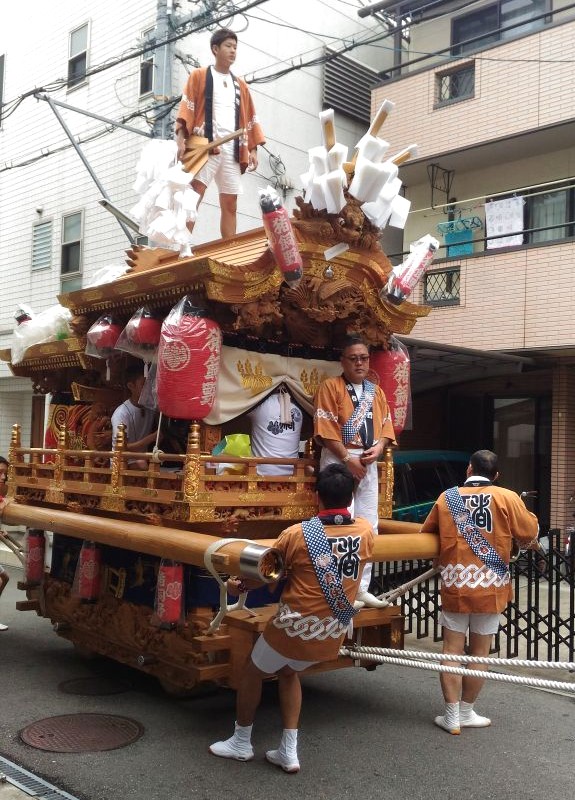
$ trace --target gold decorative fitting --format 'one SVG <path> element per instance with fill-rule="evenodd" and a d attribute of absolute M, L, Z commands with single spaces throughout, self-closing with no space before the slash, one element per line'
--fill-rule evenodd
<path fill-rule="evenodd" d="M 102 290 L 95 289 L 93 290 L 87 290 L 83 295 L 84 301 L 91 302 L 102 299 L 103 298 L 103 294 Z"/>
<path fill-rule="evenodd" d="M 189 508 L 187 517 L 189 522 L 203 522 L 216 520 L 215 509 L 210 506 L 199 506 L 201 507 L 190 506 Z"/>
<path fill-rule="evenodd" d="M 252 390 L 255 393 L 259 393 L 271 387 L 273 382 L 272 377 L 264 374 L 261 362 L 254 366 L 249 358 L 245 362 L 237 361 L 237 370 L 241 376 L 243 388 Z"/>
<path fill-rule="evenodd" d="M 155 275 L 150 278 L 150 283 L 155 286 L 159 286 L 170 283 L 175 280 L 175 275 L 171 272 L 166 272 L 166 273 Z"/>
<path fill-rule="evenodd" d="M 186 454 L 184 485 L 184 497 L 186 501 L 191 502 L 197 501 L 199 491 L 200 469 L 200 456 L 198 455 Z"/>

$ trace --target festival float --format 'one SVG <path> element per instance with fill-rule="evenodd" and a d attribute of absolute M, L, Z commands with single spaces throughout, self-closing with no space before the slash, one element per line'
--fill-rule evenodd
<path fill-rule="evenodd" d="M 302 178 L 304 189 L 290 217 L 277 193 L 269 188 L 260 192 L 263 228 L 195 247 L 192 255 L 179 212 L 179 253 L 172 248 L 132 246 L 127 252 L 128 271 L 119 277 L 58 297 L 69 321 L 69 335 L 30 345 L 17 362 L 4 352 L 13 374 L 31 378 L 35 392 L 51 395 L 49 423 L 43 448 L 22 446 L 19 427 L 14 426 L 9 453 L 8 493 L 0 515 L 4 524 L 27 526 L 21 610 L 33 610 L 51 621 L 57 634 L 71 641 L 80 652 L 107 656 L 156 676 L 169 691 L 185 692 L 207 682 L 235 687 L 246 656 L 272 612 L 284 569 L 273 542 L 281 529 L 317 513 L 314 484 L 319 459 L 312 438 L 313 395 L 322 379 L 340 373 L 339 350 L 345 335 L 360 334 L 373 349 L 372 379 L 383 383 L 399 432 L 406 421 L 409 363 L 394 334 L 407 334 L 429 309 L 407 301 L 417 270 L 412 252 L 405 267 L 392 267 L 380 244 L 381 229 L 388 223 L 403 227 L 410 204 L 399 193 L 398 167 L 414 153 L 413 146 L 385 159 L 388 146 L 377 134 L 393 104 L 385 102 L 349 161 L 346 148 L 336 142 L 332 111 L 320 114 L 323 144 L 310 150 L 310 170 Z M 232 445 L 249 434 L 248 411 L 279 387 L 290 393 L 304 412 L 303 441 L 299 458 L 256 458 Z M 123 373 L 127 358 L 140 358 L 147 378 L 141 403 L 159 410 L 161 435 L 152 451 L 136 454 L 146 469 L 133 469 L 122 425 L 113 443 L 110 414 L 127 396 Z M 393 463 L 389 449 L 380 463 L 380 535 L 376 540 L 374 562 L 435 556 L 437 537 L 416 533 L 418 526 L 392 521 Z M 402 647 L 404 622 L 399 604 L 363 609 L 354 618 L 354 642 L 365 645 Z M 139 212 L 159 240 L 169 242 L 167 214 L 154 215 L 149 183 L 141 191 L 148 199 Z M 224 587 L 228 574 L 260 581 L 264 586 L 230 602 Z M 259 474 L 261 464 L 290 466 L 291 474 Z M 350 656 L 312 668 L 312 672 L 351 666 Z M 179 193 L 185 221 L 193 218 L 195 203 Z M 52 541 L 50 565 L 44 568 L 48 532 Z M 196 164 L 193 141 L 184 163 Z M 172 184 L 182 190 L 183 180 L 172 176 Z M 427 245 L 420 259 L 431 258 Z M 171 182 L 162 178 L 161 191 Z"/>

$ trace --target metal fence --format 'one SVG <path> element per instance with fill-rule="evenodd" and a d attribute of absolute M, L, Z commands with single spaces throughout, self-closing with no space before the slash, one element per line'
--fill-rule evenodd
<path fill-rule="evenodd" d="M 575 555 L 573 547 L 566 557 L 561 530 L 552 530 L 542 541 L 547 551 L 545 555 L 531 551 L 522 554 L 511 566 L 511 576 L 513 588 L 513 599 L 502 617 L 502 623 L 494 643 L 494 651 L 507 658 L 519 657 L 532 660 L 575 661 Z M 430 637 L 435 641 L 441 640 L 441 628 L 438 623 L 441 608 L 440 595 L 440 579 L 437 575 L 410 590 L 401 600 L 406 620 L 405 633 L 414 634 L 418 639 Z M 430 561 L 403 561 L 378 564 L 374 571 L 375 590 L 381 592 L 396 587 L 429 569 Z"/>

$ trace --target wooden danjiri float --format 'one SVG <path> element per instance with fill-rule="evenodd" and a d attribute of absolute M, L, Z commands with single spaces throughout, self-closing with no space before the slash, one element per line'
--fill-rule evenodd
<path fill-rule="evenodd" d="M 274 583 L 283 573 L 273 540 L 282 529 L 317 512 L 313 478 L 318 464 L 312 437 L 312 398 L 322 378 L 339 373 L 338 349 L 345 335 L 358 333 L 374 348 L 387 351 L 392 333 L 408 334 L 427 307 L 388 302 L 384 291 L 392 268 L 379 243 L 379 231 L 365 218 L 358 201 L 346 191 L 344 208 L 338 213 L 319 211 L 299 197 L 292 222 L 304 276 L 291 288 L 283 279 L 263 228 L 197 247 L 191 257 L 180 257 L 172 250 L 133 246 L 127 253 L 129 272 L 114 281 L 59 296 L 60 303 L 72 312 L 72 337 L 29 347 L 22 361 L 10 365 L 13 375 L 30 377 L 37 393 L 51 394 L 51 411 L 45 448 L 22 447 L 18 425 L 13 428 L 7 495 L 1 513 L 2 524 L 27 526 L 28 541 L 23 588 L 28 596 L 17 606 L 51 620 L 58 635 L 70 640 L 79 651 L 104 655 L 152 674 L 170 691 L 188 691 L 207 681 L 235 687 L 245 658 L 275 607 L 268 586 L 249 593 L 244 606 L 228 611 L 222 580 L 230 573 Z M 153 451 L 136 454 L 146 469 L 133 468 L 134 453 L 126 450 L 122 428 L 113 446 L 110 415 L 128 395 L 124 375 L 126 355 L 117 349 L 100 359 L 86 352 L 87 333 L 102 315 L 109 315 L 121 330 L 142 306 L 159 322 L 184 298 L 218 327 L 221 344 L 214 402 L 204 419 L 161 420 L 167 434 Z M 248 411 L 283 384 L 305 412 L 301 457 L 289 459 L 244 457 L 211 452 L 227 435 L 249 433 Z M 391 452 L 379 463 L 381 535 L 377 538 L 374 561 L 434 557 L 437 539 L 391 519 L 393 475 Z M 398 604 L 380 609 L 361 609 L 354 621 L 354 638 L 365 645 L 402 647 L 404 622 Z M 265 475 L 257 472 L 261 463 L 291 465 L 293 474 Z M 45 532 L 54 534 L 50 565 L 44 569 Z M 353 664 L 343 657 L 318 668 L 326 671 Z"/>

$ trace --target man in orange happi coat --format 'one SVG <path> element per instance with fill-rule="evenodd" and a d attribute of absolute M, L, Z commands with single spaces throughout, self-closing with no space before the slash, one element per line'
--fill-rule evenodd
<path fill-rule="evenodd" d="M 514 539 L 521 548 L 536 547 L 539 524 L 534 514 L 528 511 L 520 497 L 513 491 L 494 485 L 498 477 L 496 454 L 488 450 L 479 450 L 472 455 L 467 470 L 467 479 L 462 489 L 452 488 L 441 494 L 422 526 L 422 532 L 438 533 L 440 538 L 441 598 L 442 609 L 440 621 L 443 627 L 443 654 L 464 654 L 466 635 L 469 630 L 469 656 L 489 656 L 492 637 L 499 628 L 499 617 L 511 600 L 512 590 L 508 566 Z M 452 734 L 459 734 L 461 728 L 488 727 L 492 720 L 476 713 L 473 707 L 485 680 L 473 676 L 474 669 L 487 670 L 486 665 L 468 664 L 466 676 L 442 672 L 440 678 L 445 705 L 444 715 L 435 717 L 435 724 Z M 460 663 L 446 660 L 443 665 L 459 667 Z"/>
<path fill-rule="evenodd" d="M 396 444 L 390 411 L 384 392 L 379 386 L 371 383 L 367 378 L 369 371 L 369 348 L 360 337 L 350 336 L 343 343 L 340 360 L 342 368 L 342 375 L 322 381 L 314 399 L 314 435 L 321 447 L 320 469 L 332 463 L 342 463 L 347 465 L 355 480 L 352 512 L 354 516 L 362 517 L 370 522 L 376 535 L 378 531 L 378 498 L 379 484 L 377 463 L 387 446 Z M 373 564 L 368 563 L 364 570 L 356 601 L 356 606 L 384 607 L 388 602 L 378 598 L 369 591 Z"/>
<path fill-rule="evenodd" d="M 353 607 L 364 565 L 372 555 L 374 539 L 373 527 L 364 519 L 352 519 L 347 507 L 351 502 L 354 480 L 348 468 L 341 464 L 332 464 L 319 473 L 316 485 L 320 509 L 317 517 L 291 526 L 281 533 L 275 544 L 283 556 L 287 577 L 276 614 L 269 622 L 255 645 L 242 674 L 237 696 L 235 730 L 231 738 L 213 743 L 209 749 L 216 756 L 243 761 L 251 760 L 255 755 L 251 742 L 252 725 L 261 697 L 263 679 L 277 673 L 283 731 L 278 749 L 266 751 L 266 759 L 289 774 L 300 770 L 297 748 L 297 738 L 302 696 L 299 673 L 318 662 L 335 660 L 351 620 L 356 611 Z"/>
<path fill-rule="evenodd" d="M 212 141 L 240 129 L 244 131 L 240 137 L 213 149 L 207 162 L 193 178 L 191 186 L 202 198 L 209 184 L 214 180 L 218 188 L 221 214 L 220 227 L 222 238 L 230 238 L 236 234 L 237 196 L 240 191 L 240 175 L 245 171 L 255 170 L 258 164 L 257 147 L 265 143 L 265 138 L 257 117 L 249 88 L 244 80 L 234 75 L 230 70 L 236 59 L 237 35 L 226 27 L 215 31 L 210 40 L 210 47 L 215 59 L 213 67 L 194 69 L 188 78 L 176 118 L 175 131 L 179 158 L 183 156 L 186 139 L 194 134 Z"/>

